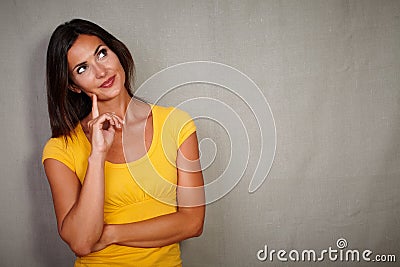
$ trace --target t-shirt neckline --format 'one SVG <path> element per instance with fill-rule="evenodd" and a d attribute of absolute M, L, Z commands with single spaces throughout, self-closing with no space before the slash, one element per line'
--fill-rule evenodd
<path fill-rule="evenodd" d="M 135 160 L 130 162 L 116 163 L 111 162 L 106 160 L 105 163 L 106 165 L 111 167 L 122 168 L 127 166 L 128 165 L 136 165 L 141 163 L 150 157 L 154 150 L 157 142 L 158 130 L 157 124 L 158 120 L 156 113 L 156 105 L 152 104 L 149 104 L 151 109 L 152 114 L 152 118 L 153 132 L 152 141 L 149 148 L 145 154 L 139 158 Z M 91 150 L 91 144 L 83 130 L 83 128 L 80 122 L 78 124 L 78 135 L 82 137 L 85 141 L 84 142 L 89 151 Z M 122 138 L 123 140 L 123 136 L 122 134 Z"/>

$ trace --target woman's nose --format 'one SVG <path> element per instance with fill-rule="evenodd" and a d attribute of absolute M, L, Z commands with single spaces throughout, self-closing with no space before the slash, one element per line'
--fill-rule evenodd
<path fill-rule="evenodd" d="M 101 65 L 103 64 L 96 63 L 98 64 L 94 64 L 94 71 L 95 69 L 96 78 L 102 78 L 106 76 L 107 72 L 105 66 Z"/>

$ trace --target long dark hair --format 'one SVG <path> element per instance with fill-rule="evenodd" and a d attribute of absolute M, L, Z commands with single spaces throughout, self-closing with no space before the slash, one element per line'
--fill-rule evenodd
<path fill-rule="evenodd" d="M 73 83 L 69 77 L 67 55 L 68 51 L 72 46 L 80 34 L 84 34 L 96 36 L 102 40 L 117 56 L 125 72 L 125 87 L 131 97 L 133 97 L 131 82 L 133 82 L 135 71 L 135 65 L 131 54 L 126 46 L 111 34 L 95 23 L 81 19 L 74 19 L 70 21 L 60 25 L 55 29 L 50 39 L 47 51 L 47 63 L 46 67 L 47 81 L 47 91 L 48 109 L 52 133 L 52 137 L 66 136 L 65 138 L 71 135 L 78 123 L 91 112 L 92 104 L 91 99 L 84 93 L 77 93 L 70 90 Z"/>

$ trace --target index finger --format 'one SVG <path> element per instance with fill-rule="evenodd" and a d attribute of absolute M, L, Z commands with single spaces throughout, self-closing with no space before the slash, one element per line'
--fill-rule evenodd
<path fill-rule="evenodd" d="M 97 102 L 97 96 L 94 94 L 93 93 L 92 100 L 92 119 L 94 119 L 98 117 L 99 116 L 99 112 Z"/>

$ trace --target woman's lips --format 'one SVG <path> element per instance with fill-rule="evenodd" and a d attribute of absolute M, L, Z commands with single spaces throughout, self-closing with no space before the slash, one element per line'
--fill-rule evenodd
<path fill-rule="evenodd" d="M 105 82 L 100 85 L 100 88 L 110 88 L 113 84 L 115 79 L 115 75 L 113 76 L 105 81 Z"/>

